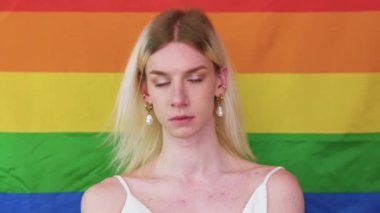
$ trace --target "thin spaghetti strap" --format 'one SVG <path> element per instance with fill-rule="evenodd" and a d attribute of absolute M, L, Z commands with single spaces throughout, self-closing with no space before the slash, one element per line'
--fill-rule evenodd
<path fill-rule="evenodd" d="M 277 167 L 275 168 L 268 173 L 265 178 L 263 183 L 266 184 L 267 184 L 268 181 L 272 174 L 273 174 L 277 171 L 281 169 L 283 169 L 283 167 Z"/>
<path fill-rule="evenodd" d="M 131 192 L 126 182 L 120 175 L 117 175 L 113 177 L 117 178 L 120 183 L 123 187 L 127 193 L 127 195 L 131 195 Z"/>

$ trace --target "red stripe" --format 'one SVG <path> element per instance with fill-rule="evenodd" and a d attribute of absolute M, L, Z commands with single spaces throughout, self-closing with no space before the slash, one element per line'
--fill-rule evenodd
<path fill-rule="evenodd" d="M 154 12 L 161 11 L 172 8 L 199 8 L 211 12 L 299 12 L 345 11 L 376 11 L 380 10 L 380 0 L 241 0 L 239 1 L 203 0 L 140 0 L 57 0 L 0 0 L 0 11 L 65 11 L 88 12 Z"/>

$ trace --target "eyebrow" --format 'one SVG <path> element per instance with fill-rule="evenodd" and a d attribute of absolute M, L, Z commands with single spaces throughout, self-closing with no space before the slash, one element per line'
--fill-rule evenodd
<path fill-rule="evenodd" d="M 185 74 L 191 74 L 198 71 L 203 69 L 207 69 L 207 67 L 203 65 L 202 65 L 195 67 L 185 71 Z M 158 70 L 152 70 L 147 74 L 152 75 L 150 74 L 159 75 L 166 75 L 164 76 L 169 75 L 166 72 Z"/>

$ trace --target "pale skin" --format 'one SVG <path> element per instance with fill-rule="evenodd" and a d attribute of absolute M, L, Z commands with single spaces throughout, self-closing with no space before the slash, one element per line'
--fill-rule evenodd
<path fill-rule="evenodd" d="M 179 42 L 171 42 L 153 54 L 149 59 L 146 66 L 147 77 L 141 88 L 144 94 L 144 101 L 153 104 L 156 117 L 162 126 L 163 134 L 163 148 L 159 157 L 145 166 L 123 176 L 127 182 L 134 196 L 153 212 L 242 212 L 251 195 L 262 182 L 264 178 L 274 167 L 257 164 L 237 157 L 225 151 L 219 144 L 215 130 L 214 101 L 214 97 L 224 93 L 227 80 L 227 70 L 221 67 L 220 72 L 216 73 L 212 62 L 202 54 L 190 46 Z M 295 177 L 285 170 L 279 170 L 271 177 L 268 183 L 268 212 L 289 212 L 293 213 L 304 212 L 303 193 Z M 127 195 L 116 178 L 108 178 L 88 189 L 82 199 L 82 212 L 120 212 L 123 207 Z"/>

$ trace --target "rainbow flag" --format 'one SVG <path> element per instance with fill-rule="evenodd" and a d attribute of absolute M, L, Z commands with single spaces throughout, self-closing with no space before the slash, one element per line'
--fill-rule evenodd
<path fill-rule="evenodd" d="M 304 191 L 307 212 L 380 212 L 380 0 L 289 0 L 205 1 L 157 0 L 135 1 L 109 0 L 67 0 L 63 1 L 41 0 L 0 0 L 0 212 L 80 212 L 80 201 L 83 191 L 91 185 L 114 173 L 107 165 L 110 160 L 109 148 L 101 145 L 107 134 L 99 134 L 109 131 L 106 126 L 113 107 L 125 64 L 132 47 L 144 25 L 159 12 L 171 8 L 200 8 L 208 13 L 224 42 L 237 71 L 236 77 L 242 101 L 245 129 L 253 151 L 260 163 L 283 166 L 297 176 Z"/>

